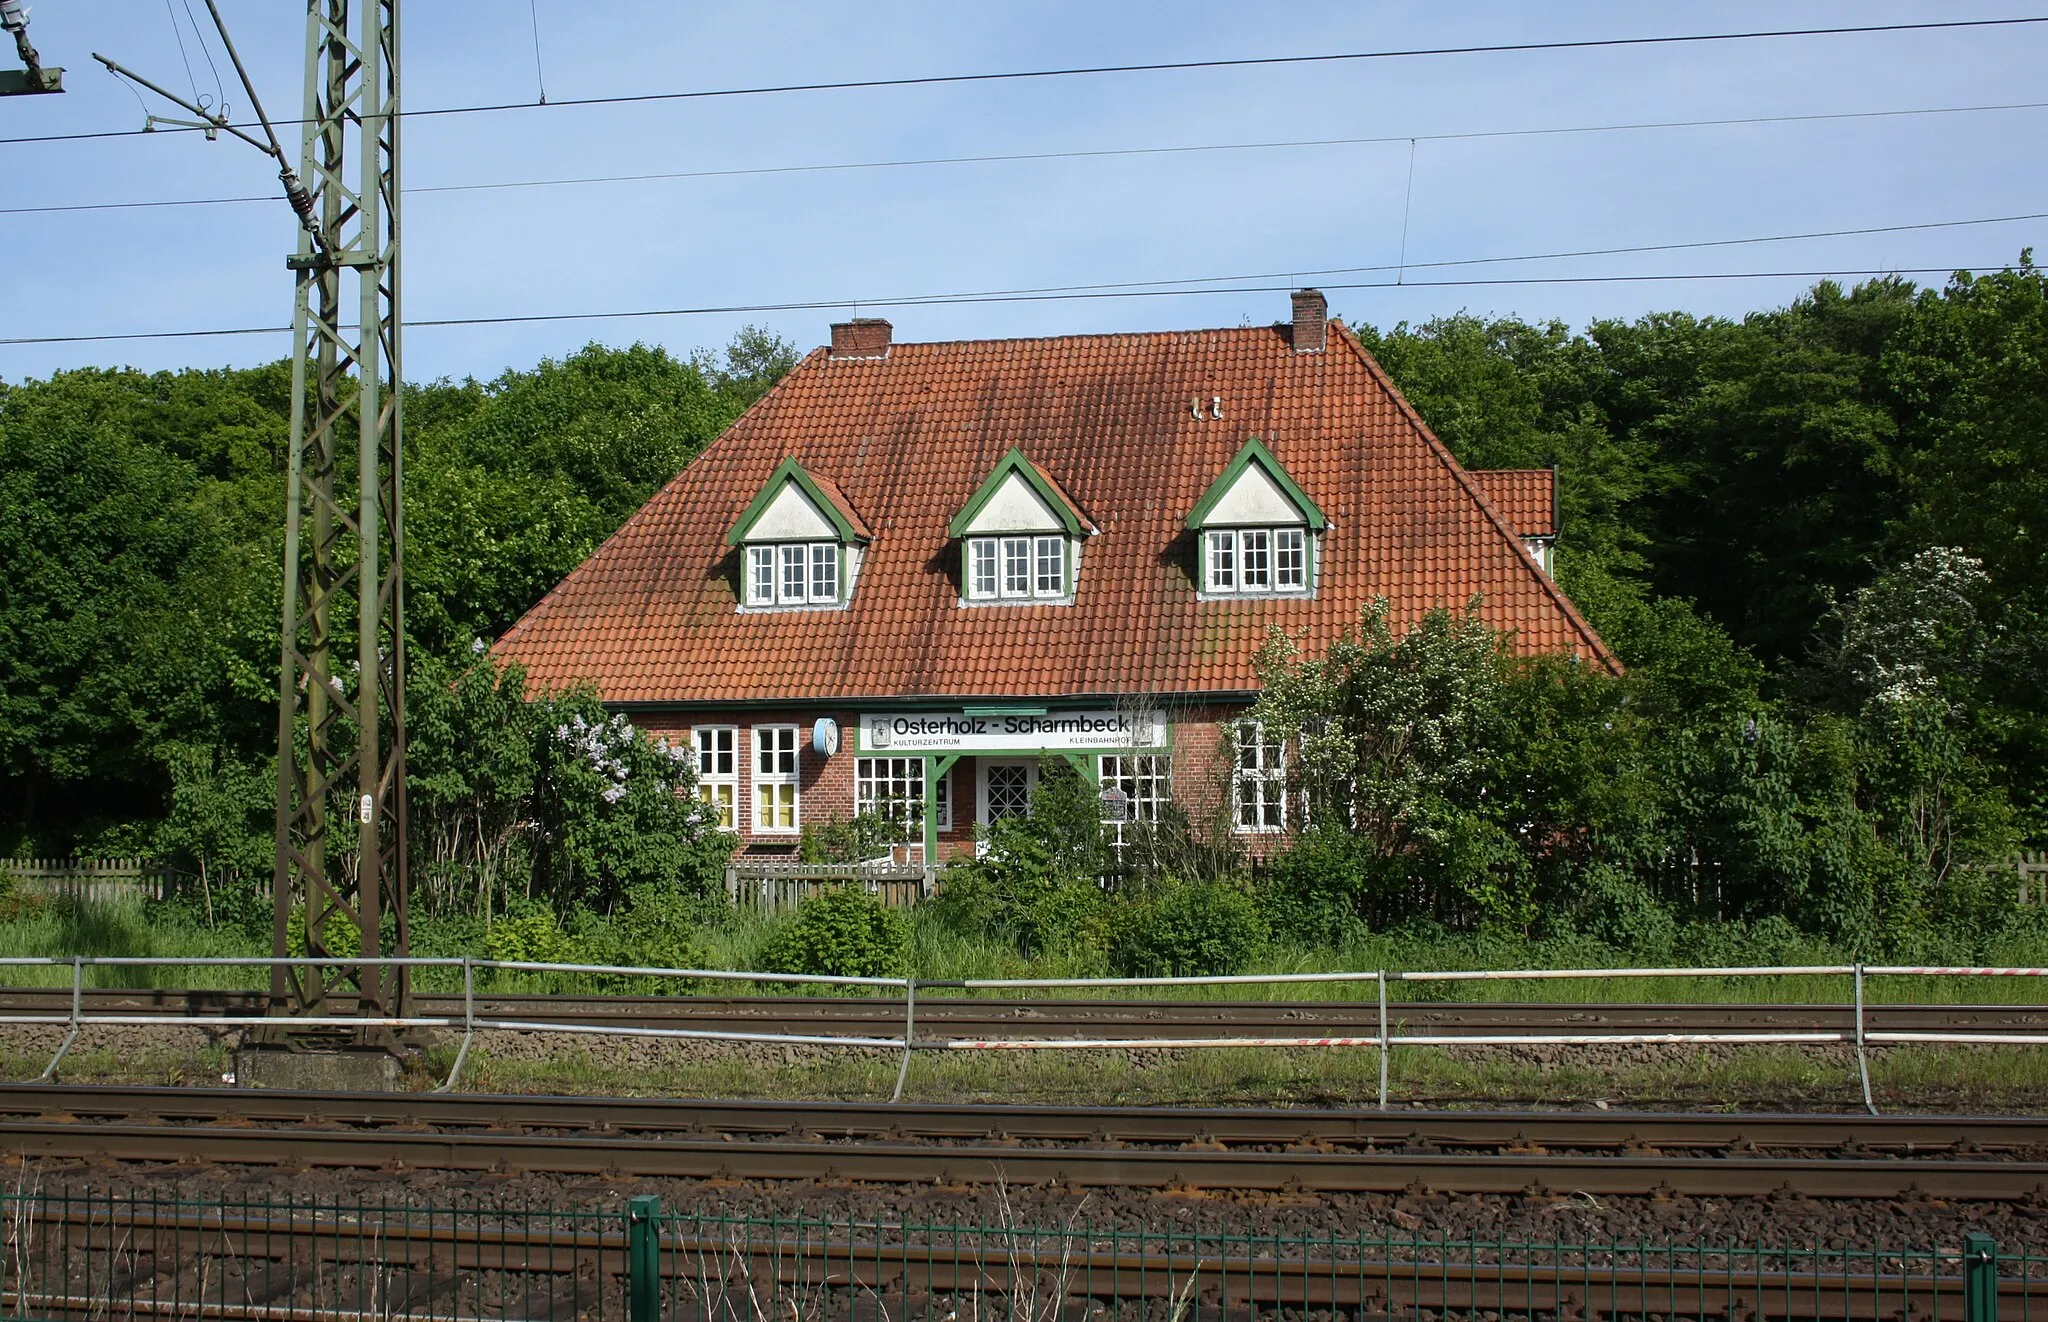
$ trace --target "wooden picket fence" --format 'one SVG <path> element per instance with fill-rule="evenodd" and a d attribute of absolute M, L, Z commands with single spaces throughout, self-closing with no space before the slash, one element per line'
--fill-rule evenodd
<path fill-rule="evenodd" d="M 725 887 L 735 907 L 773 913 L 787 910 L 833 886 L 859 885 L 892 907 L 909 907 L 932 892 L 932 875 L 920 864 L 908 864 L 891 860 L 868 864 L 804 864 L 779 860 L 735 859 L 725 870 Z"/>
<path fill-rule="evenodd" d="M 140 859 L 16 858 L 0 860 L 0 871 L 12 879 L 16 891 L 79 902 L 101 903 L 121 900 L 163 897 L 170 871 L 155 860 Z"/>
<path fill-rule="evenodd" d="M 2018 904 L 2023 907 L 2030 903 L 2048 904 L 2048 851 L 2026 851 L 2009 857 L 2006 864 L 2016 872 L 2018 879 Z"/>

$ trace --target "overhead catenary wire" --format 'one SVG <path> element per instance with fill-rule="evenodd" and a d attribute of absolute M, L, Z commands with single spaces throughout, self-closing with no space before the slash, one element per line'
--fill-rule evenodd
<path fill-rule="evenodd" d="M 207 45 L 191 6 L 191 0 L 181 0 L 188 20 L 192 26 L 200 48 L 215 82 L 217 103 L 221 108 L 221 113 L 227 114 L 227 100 L 222 80 L 217 66 Z"/>
<path fill-rule="evenodd" d="M 407 196 L 489 191 L 948 166 L 1324 148 L 1632 132 L 2048 110 L 2048 100 L 1977 105 L 1633 122 L 1628 123 L 1415 134 L 1002 153 L 560 177 L 407 187 Z M 0 207 L 0 216 L 269 203 L 275 199 L 268 194 L 202 198 L 162 199 Z"/>
<path fill-rule="evenodd" d="M 1105 289 L 1132 289 L 1285 278 L 1297 284 L 1303 278 L 1367 273 L 1400 269 L 1435 269 L 1563 259 L 1669 252 L 1955 228 L 2048 219 L 2048 211 L 1975 219 L 1909 223 L 1713 240 L 1677 241 L 1653 244 L 1417 262 L 1346 267 L 1231 274 L 1223 276 L 1126 281 L 1087 285 L 1054 286 L 1002 291 L 1012 293 L 1042 293 Z"/>
<path fill-rule="evenodd" d="M 167 17 L 170 21 L 174 36 L 184 69 L 187 74 L 193 102 L 205 110 L 207 106 L 201 93 L 199 92 L 181 27 L 179 25 L 172 0 L 164 0 Z M 225 107 L 221 107 L 217 113 L 225 113 Z M 199 35 L 195 24 L 195 36 Z"/>
<path fill-rule="evenodd" d="M 530 24 L 532 31 L 538 98 L 537 105 L 544 106 L 548 104 L 548 100 L 545 87 L 542 51 L 537 12 L 537 0 L 529 0 Z"/>
<path fill-rule="evenodd" d="M 582 312 L 490 315 L 407 320 L 408 329 L 744 314 L 791 311 L 842 310 L 855 303 L 868 308 L 950 306 L 1002 303 L 1079 301 L 1279 293 L 1291 292 L 1292 284 L 1195 288 L 1112 289 L 1068 292 L 995 292 L 879 298 L 813 300 Z M 1380 281 L 1323 284 L 1324 291 L 1341 291 L 1783 279 L 1827 279 L 1948 275 L 1997 263 L 1958 263 L 1936 267 L 1627 274 L 1481 278 L 1396 282 Z M 42 345 L 249 336 L 287 333 L 289 325 L 206 329 L 0 338 L 0 346 Z"/>
<path fill-rule="evenodd" d="M 1060 79 L 1077 77 L 1329 64 L 1382 60 L 1645 47 L 1766 40 L 2002 28 L 2048 24 L 2048 16 L 2013 17 L 1720 32 L 1469 45 L 1065 67 L 620 94 L 556 100 L 541 106 L 525 101 L 424 108 L 400 112 L 406 119 L 728 98 Z M 136 137 L 142 130 L 109 130 L 92 132 L 0 138 L 0 145 Z"/>
<path fill-rule="evenodd" d="M 320 227 L 314 215 L 313 199 L 296 172 L 262 106 L 253 81 L 234 46 L 227 27 L 215 0 L 205 0 L 216 29 L 236 71 L 269 144 L 268 150 L 278 167 L 278 176 L 286 199 L 306 231 L 313 236 L 316 243 L 321 242 Z"/>

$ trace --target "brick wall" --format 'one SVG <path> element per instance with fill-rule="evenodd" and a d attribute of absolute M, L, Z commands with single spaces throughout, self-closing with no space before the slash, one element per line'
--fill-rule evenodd
<path fill-rule="evenodd" d="M 692 730 L 699 726 L 736 726 L 739 831 L 741 851 L 753 853 L 795 852 L 799 833 L 755 831 L 753 807 L 754 729 L 758 726 L 796 726 L 800 825 L 849 820 L 855 813 L 854 753 L 852 746 L 857 715 L 851 710 L 823 712 L 809 709 L 799 712 L 757 712 L 740 715 L 643 714 L 635 722 L 650 733 L 687 746 L 694 746 Z M 939 832 L 941 857 L 971 845 L 975 798 L 972 768 L 957 766 L 950 771 L 954 796 L 953 829 Z M 842 743 L 839 753 L 827 760 L 811 748 L 811 729 L 821 715 L 830 717 L 840 726 Z"/>
<path fill-rule="evenodd" d="M 667 713 L 641 714 L 635 722 L 650 733 L 692 748 L 695 726 L 723 726 L 735 728 L 738 818 L 741 851 L 753 854 L 794 853 L 799 837 L 796 833 L 756 831 L 753 808 L 754 728 L 775 725 L 796 727 L 800 823 L 815 824 L 850 818 L 855 809 L 853 732 L 858 720 L 854 709 L 824 712 L 809 708 L 798 712 L 759 711 L 740 715 Z M 1166 704 L 1173 754 L 1174 797 L 1200 830 L 1232 827 L 1231 793 L 1233 749 L 1229 733 L 1241 705 L 1203 704 L 1180 706 Z M 940 832 L 940 857 L 944 858 L 971 848 L 977 804 L 977 767 L 970 756 L 949 769 L 954 806 L 951 829 Z M 821 714 L 840 724 L 842 743 L 839 753 L 827 760 L 810 748 L 811 728 Z M 1252 858 L 1270 857 L 1287 843 L 1286 833 L 1246 833 L 1238 837 Z"/>

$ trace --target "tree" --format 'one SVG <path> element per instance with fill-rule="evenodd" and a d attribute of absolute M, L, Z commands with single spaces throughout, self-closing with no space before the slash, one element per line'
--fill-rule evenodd
<path fill-rule="evenodd" d="M 170 789 L 168 745 L 215 747 L 231 758 L 259 757 L 273 731 L 278 577 L 275 516 L 283 491 L 278 458 L 285 426 L 276 370 L 201 373 L 72 372 L 0 392 L 0 805 L 9 839 L 54 851 L 103 846 L 133 853 L 146 845 L 147 823 L 164 814 Z"/>
<path fill-rule="evenodd" d="M 795 360 L 790 346 L 753 327 L 737 335 L 721 369 L 705 353 L 681 363 L 659 348 L 612 349 L 593 344 L 562 361 L 545 360 L 530 372 L 507 372 L 488 385 L 436 386 L 436 417 L 412 430 L 408 478 L 408 587 L 414 636 L 430 651 L 453 652 L 474 636 L 496 637 L 589 554 L 762 394 Z"/>
<path fill-rule="evenodd" d="M 1069 948 L 1084 949 L 1098 942 L 1103 900 L 1100 879 L 1114 864 L 1100 824 L 1101 805 L 1092 785 L 1062 758 L 1042 757 L 1027 813 L 1004 816 L 986 830 L 975 855 L 950 861 L 934 909 L 940 920 L 965 933 L 1006 935 L 1028 953 Z"/>

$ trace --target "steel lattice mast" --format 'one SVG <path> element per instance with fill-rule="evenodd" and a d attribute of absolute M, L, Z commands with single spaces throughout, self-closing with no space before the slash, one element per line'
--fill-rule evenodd
<path fill-rule="evenodd" d="M 273 954 L 293 956 L 290 915 L 302 914 L 306 959 L 273 971 L 273 1003 L 298 1014 L 333 1014 L 330 996 L 342 992 L 366 1020 L 402 1015 L 408 982 L 403 972 L 317 962 L 354 954 L 403 956 L 408 948 L 405 782 L 400 254 L 398 0 L 308 0 L 301 176 L 311 195 L 310 221 L 288 266 L 297 274 L 279 698 Z M 355 305 L 344 301 L 344 273 L 354 273 Z"/>

